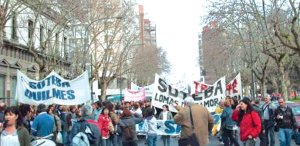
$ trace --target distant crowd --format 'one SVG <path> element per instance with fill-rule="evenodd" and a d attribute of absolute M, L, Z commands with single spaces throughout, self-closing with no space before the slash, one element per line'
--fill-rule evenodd
<path fill-rule="evenodd" d="M 226 146 L 234 145 L 239 146 L 239 139 L 246 146 L 253 146 L 260 138 L 260 146 L 275 146 L 274 131 L 279 131 L 278 138 L 279 136 L 280 146 L 290 146 L 292 133 L 297 131 L 297 124 L 293 115 L 293 111 L 287 106 L 282 98 L 278 99 L 279 106 L 275 107 L 270 101 L 270 97 L 266 96 L 262 105 L 259 100 L 252 101 L 246 97 L 239 101 L 235 98 L 227 97 L 221 101 L 219 105 L 216 109 L 216 113 L 220 113 L 220 129 L 208 109 L 201 105 L 195 104 L 193 97 L 188 97 L 184 99 L 184 107 L 180 106 L 176 104 L 170 105 L 177 109 L 178 113 L 170 113 L 168 105 L 164 105 L 162 109 L 158 109 L 151 106 L 151 102 L 123 102 L 119 103 L 105 102 L 96 102 L 91 104 L 67 106 L 61 105 L 50 105 L 40 104 L 36 106 L 25 104 L 7 107 L 4 103 L 0 103 L 0 127 L 1 133 L 0 142 L 1 146 L 30 146 L 31 141 L 42 139 L 51 140 L 54 145 L 63 146 L 137 146 L 139 139 L 145 140 L 144 142 L 149 146 L 156 146 L 159 137 L 161 138 L 164 146 L 170 146 L 171 135 L 157 135 L 157 119 L 164 120 L 172 120 L 181 126 L 181 134 L 178 140 L 178 146 L 184 146 L 189 145 L 194 146 L 205 145 L 209 144 L 209 135 L 213 135 L 219 137 L 220 141 Z M 143 127 L 145 131 L 141 136 L 136 133 L 136 124 L 144 122 Z"/>

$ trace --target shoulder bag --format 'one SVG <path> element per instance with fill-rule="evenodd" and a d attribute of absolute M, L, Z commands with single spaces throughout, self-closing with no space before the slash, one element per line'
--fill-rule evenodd
<path fill-rule="evenodd" d="M 189 136 L 185 138 L 180 138 L 178 141 L 179 146 L 200 146 L 199 142 L 198 142 L 196 134 L 194 132 L 194 125 L 192 113 L 191 107 L 189 105 L 190 115 L 190 119 L 193 133 Z"/>

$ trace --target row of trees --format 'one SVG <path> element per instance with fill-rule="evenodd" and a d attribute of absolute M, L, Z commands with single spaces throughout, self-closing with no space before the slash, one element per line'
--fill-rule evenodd
<path fill-rule="evenodd" d="M 86 70 L 90 70 L 90 83 L 98 79 L 101 90 L 101 99 L 103 100 L 106 95 L 106 90 L 113 81 L 118 78 L 126 78 L 140 83 L 140 85 L 145 85 L 153 82 L 155 73 L 169 72 L 170 66 L 166 59 L 166 52 L 162 49 L 153 44 L 142 44 L 140 38 L 140 29 L 138 16 L 135 11 L 137 4 L 129 0 L 66 0 L 62 1 L 32 0 L 4 0 L 1 6 L 0 17 L 1 22 L 0 27 L 1 31 L 0 36 L 1 47 L 3 47 L 3 33 L 8 20 L 13 19 L 16 14 L 23 13 L 28 7 L 34 10 L 32 18 L 33 23 L 29 32 L 32 37 L 28 41 L 28 50 L 34 57 L 35 62 L 39 65 L 39 74 L 41 79 L 51 71 L 55 70 L 64 75 L 70 75 L 72 79 Z M 57 33 L 62 33 L 68 37 L 68 44 L 65 37 L 57 41 Z M 48 35 L 41 35 L 41 23 L 47 30 Z M 36 46 L 35 43 L 43 37 L 43 45 Z M 26 27 L 28 20 L 24 18 L 24 21 L 18 22 Z M 49 24 L 49 19 L 54 22 Z"/>
<path fill-rule="evenodd" d="M 300 58 L 299 17 L 300 3 L 296 0 L 220 0 L 217 1 L 210 1 L 209 14 L 204 18 L 206 23 L 217 20 L 225 35 L 225 51 L 221 52 L 227 57 L 223 59 L 227 60 L 228 68 L 226 74 L 230 74 L 233 70 L 237 69 L 242 72 L 245 85 L 250 85 L 252 73 L 259 82 L 262 96 L 266 93 L 268 88 L 273 92 L 282 93 L 284 98 L 288 98 L 291 90 L 299 90 Z"/>

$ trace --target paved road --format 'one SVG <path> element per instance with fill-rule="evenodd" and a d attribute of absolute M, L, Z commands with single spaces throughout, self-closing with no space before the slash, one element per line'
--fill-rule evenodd
<path fill-rule="evenodd" d="M 208 145 L 209 146 L 224 146 L 224 144 L 220 143 L 220 141 L 215 137 L 210 137 L 210 141 Z M 178 138 L 174 137 L 172 138 L 171 139 L 171 144 L 169 145 L 174 146 L 178 146 L 178 142 L 177 144 Z M 140 139 L 138 145 L 141 146 L 147 146 L 144 139 Z M 278 133 L 275 133 L 275 145 L 278 146 L 279 146 L 279 142 L 277 136 L 278 138 Z M 157 146 L 163 146 L 163 143 L 160 137 L 158 137 Z M 297 146 L 294 141 L 293 139 L 292 142 L 291 146 Z M 242 146 L 242 144 L 240 141 L 240 146 Z M 257 142 L 256 146 L 259 146 Z M 259 140 L 258 141 L 259 143 Z"/>

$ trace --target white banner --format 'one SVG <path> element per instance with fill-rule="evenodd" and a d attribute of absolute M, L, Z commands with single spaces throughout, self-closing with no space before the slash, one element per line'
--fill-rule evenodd
<path fill-rule="evenodd" d="M 216 107 L 223 97 L 224 99 L 226 95 L 225 92 L 225 77 L 223 77 L 221 78 L 215 82 L 212 86 L 208 86 L 208 88 L 196 96 L 195 101 L 195 102 L 204 106 L 211 112 L 214 112 Z"/>
<path fill-rule="evenodd" d="M 226 95 L 232 97 L 237 97 L 235 98 L 240 99 L 242 96 L 242 85 L 241 76 L 239 72 L 238 75 L 231 81 L 230 82 L 230 83 L 226 85 Z"/>
<path fill-rule="evenodd" d="M 156 133 L 159 135 L 179 135 L 181 131 L 181 127 L 172 120 L 167 120 L 165 121 L 161 120 L 157 120 L 157 124 L 156 128 L 157 126 Z M 142 122 L 136 125 L 136 130 L 138 134 L 144 134 L 146 133 L 145 128 L 145 122 Z"/>
<path fill-rule="evenodd" d="M 173 112 L 177 112 L 177 110 L 173 107 L 173 103 L 177 103 L 179 105 L 183 106 L 183 99 L 190 95 L 188 95 L 188 94 L 172 87 L 172 86 L 168 84 L 161 78 L 160 78 L 157 74 L 155 78 L 154 89 L 154 93 L 152 97 L 152 106 L 163 109 L 162 108 L 162 106 L 166 104 L 169 105 L 169 110 Z M 210 112 L 214 112 L 215 109 L 218 104 L 222 98 L 225 98 L 225 77 L 222 77 L 211 86 L 208 86 L 208 87 L 205 91 L 200 93 L 196 98 L 195 96 L 195 102 L 204 106 L 207 107 Z"/>
<path fill-rule="evenodd" d="M 133 91 L 137 91 L 141 89 L 142 88 L 144 88 L 145 92 L 145 96 L 147 97 L 151 97 L 153 95 L 153 91 L 154 85 L 152 84 L 147 86 L 141 87 L 137 85 L 132 82 L 131 83 L 131 90 Z"/>
<path fill-rule="evenodd" d="M 145 101 L 145 91 L 142 87 L 141 89 L 137 91 L 133 91 L 126 88 L 125 90 L 124 97 L 124 101 L 134 101 L 136 102 L 141 101 Z"/>
<path fill-rule="evenodd" d="M 17 73 L 17 81 L 16 94 L 15 99 L 20 102 L 32 105 L 37 105 L 41 103 L 48 104 L 72 105 L 76 105 L 84 103 L 91 99 L 91 92 L 88 80 L 88 74 L 89 73 L 85 72 L 74 80 L 67 80 L 63 78 L 59 75 L 53 71 L 47 77 L 42 80 L 38 81 L 30 79 L 24 74 L 19 71 Z"/>
<path fill-rule="evenodd" d="M 155 76 L 154 89 L 151 102 L 152 106 L 163 109 L 162 108 L 163 105 L 169 105 L 169 110 L 173 112 L 177 112 L 177 110 L 173 107 L 173 103 L 177 103 L 179 105 L 183 106 L 183 99 L 188 96 L 188 94 L 177 89 L 176 89 L 170 85 L 156 74 Z"/>

